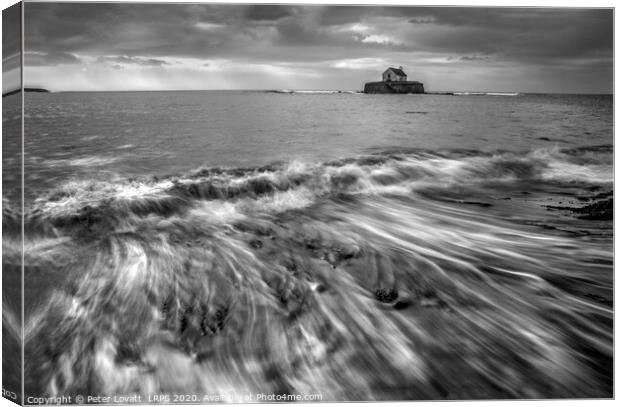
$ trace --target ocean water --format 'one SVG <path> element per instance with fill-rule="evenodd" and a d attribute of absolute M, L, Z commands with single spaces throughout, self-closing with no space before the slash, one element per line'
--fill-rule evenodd
<path fill-rule="evenodd" d="M 210 401 L 216 394 L 233 398 L 261 394 L 318 395 L 322 401 L 519 398 L 611 397 L 613 385 L 613 100 L 611 96 L 496 94 L 424 95 L 369 95 L 348 93 L 242 92 L 114 92 L 25 94 L 25 359 L 27 395 L 48 396 L 72 394 L 127 395 L 186 394 L 192 398 L 172 401 Z M 18 194 L 19 152 L 4 148 L 3 245 L 5 272 L 17 273 L 20 256 Z M 3 324 L 16 324 L 15 310 L 7 309 Z M 17 115 L 6 111 L 2 123 L 9 127 Z"/>

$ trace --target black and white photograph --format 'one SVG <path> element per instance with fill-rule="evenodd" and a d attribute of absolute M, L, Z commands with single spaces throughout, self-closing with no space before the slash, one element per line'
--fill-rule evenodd
<path fill-rule="evenodd" d="M 173 404 L 590 399 L 614 399 L 614 6 L 454 6 L 403 4 L 275 4 L 207 2 L 28 1 L 2 4 L 2 371 L 3 397 L 20 404 Z"/>

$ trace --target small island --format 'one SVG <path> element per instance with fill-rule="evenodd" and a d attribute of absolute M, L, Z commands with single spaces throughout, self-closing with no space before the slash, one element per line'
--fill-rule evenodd
<path fill-rule="evenodd" d="M 369 82 L 364 85 L 364 93 L 377 94 L 414 94 L 425 93 L 423 83 L 416 81 L 408 81 L 407 76 L 402 67 L 396 68 L 390 67 L 382 74 L 383 80 L 379 82 Z"/>

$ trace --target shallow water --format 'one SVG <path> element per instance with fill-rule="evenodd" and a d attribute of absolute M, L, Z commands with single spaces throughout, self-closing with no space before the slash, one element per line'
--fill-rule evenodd
<path fill-rule="evenodd" d="M 191 93 L 26 95 L 26 183 L 25 244 L 27 393 L 32 395 L 189 393 L 200 396 L 222 394 L 320 394 L 323 400 L 361 400 L 608 397 L 612 396 L 613 232 L 611 220 L 569 210 L 608 199 L 613 188 L 613 156 L 610 97 L 534 95 L 504 96 L 376 96 L 349 94 Z M 3 211 L 5 265 L 17 263 L 19 222 L 10 193 L 5 193 Z"/>

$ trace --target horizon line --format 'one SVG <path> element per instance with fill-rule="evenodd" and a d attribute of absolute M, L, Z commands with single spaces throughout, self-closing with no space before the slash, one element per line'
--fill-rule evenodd
<path fill-rule="evenodd" d="M 105 93 L 154 92 L 205 92 L 209 91 L 214 92 L 273 92 L 277 93 L 300 92 L 332 92 L 355 93 L 365 93 L 360 89 L 289 89 L 285 88 L 275 89 L 182 89 L 139 89 L 133 90 L 129 89 L 121 90 L 50 90 L 44 87 L 25 86 L 3 93 L 2 97 L 8 96 L 29 89 L 23 93 Z M 536 94 L 579 95 L 606 95 L 613 96 L 614 92 L 607 93 L 605 92 L 536 92 L 518 91 L 514 90 L 510 91 L 484 90 L 435 90 L 426 92 L 425 94 L 467 93 L 500 93 L 504 94 L 511 93 L 536 95 Z"/>

